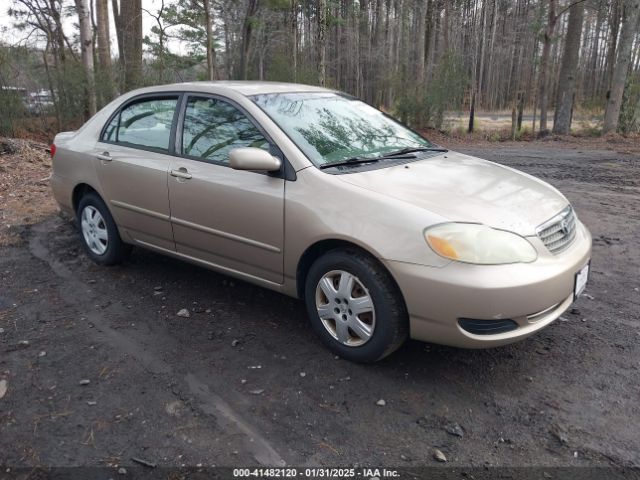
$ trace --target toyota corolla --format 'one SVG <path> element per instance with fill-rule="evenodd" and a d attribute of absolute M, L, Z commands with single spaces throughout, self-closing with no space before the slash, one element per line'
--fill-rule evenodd
<path fill-rule="evenodd" d="M 262 82 L 196 82 L 147 88 L 129 92 L 109 104 L 77 131 L 57 134 L 52 146 L 54 195 L 62 209 L 75 217 L 87 256 L 102 266 L 123 262 L 133 244 L 181 259 L 305 300 L 311 326 L 330 349 L 347 359 L 366 362 L 379 360 L 397 349 L 408 338 L 467 348 L 495 347 L 522 339 L 549 325 L 565 311 L 586 287 L 592 238 L 565 197 L 549 184 L 508 167 L 441 148 L 378 110 L 344 93 L 310 86 Z"/>

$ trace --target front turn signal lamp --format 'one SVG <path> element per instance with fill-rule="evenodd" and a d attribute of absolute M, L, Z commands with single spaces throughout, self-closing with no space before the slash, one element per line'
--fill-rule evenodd
<path fill-rule="evenodd" d="M 515 263 L 527 263 L 535 261 L 538 253 L 528 240 L 517 234 L 503 230 L 495 229 L 481 224 L 459 223 L 446 223 L 427 228 L 424 233 L 426 242 L 434 252 L 443 257 L 452 260 L 467 263 L 486 265 L 495 265 Z"/>

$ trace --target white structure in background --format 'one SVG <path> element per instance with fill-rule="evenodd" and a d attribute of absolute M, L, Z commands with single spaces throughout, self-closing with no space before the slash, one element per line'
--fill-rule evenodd
<path fill-rule="evenodd" d="M 36 92 L 30 92 L 25 99 L 25 108 L 30 115 L 41 115 L 50 111 L 54 106 L 53 99 L 50 91 L 42 89 Z"/>

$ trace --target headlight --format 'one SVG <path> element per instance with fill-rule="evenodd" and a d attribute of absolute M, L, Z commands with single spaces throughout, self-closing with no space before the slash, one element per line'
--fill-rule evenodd
<path fill-rule="evenodd" d="M 430 247 L 439 255 L 449 259 L 467 263 L 491 265 L 525 262 L 533 262 L 537 257 L 537 253 L 534 247 L 524 238 L 514 233 L 496 229 L 480 224 L 456 223 L 448 223 L 434 226 L 425 230 L 425 238 Z"/>

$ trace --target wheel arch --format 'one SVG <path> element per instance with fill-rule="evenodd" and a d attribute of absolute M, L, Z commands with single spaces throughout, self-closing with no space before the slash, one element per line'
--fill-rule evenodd
<path fill-rule="evenodd" d="M 358 244 L 349 240 L 332 238 L 317 241 L 306 249 L 299 259 L 296 270 L 296 293 L 299 298 L 304 299 L 306 279 L 308 273 L 311 267 L 316 260 L 329 251 L 337 249 L 353 249 L 365 254 L 373 260 L 383 270 L 387 273 L 394 284 L 404 303 L 406 304 L 403 294 L 391 271 L 379 260 L 379 258 L 370 251 Z"/>
<path fill-rule="evenodd" d="M 73 210 L 77 215 L 77 210 L 82 197 L 89 193 L 95 193 L 102 198 L 102 197 L 98 191 L 88 183 L 78 183 L 74 188 L 72 192 L 72 204 Z"/>

